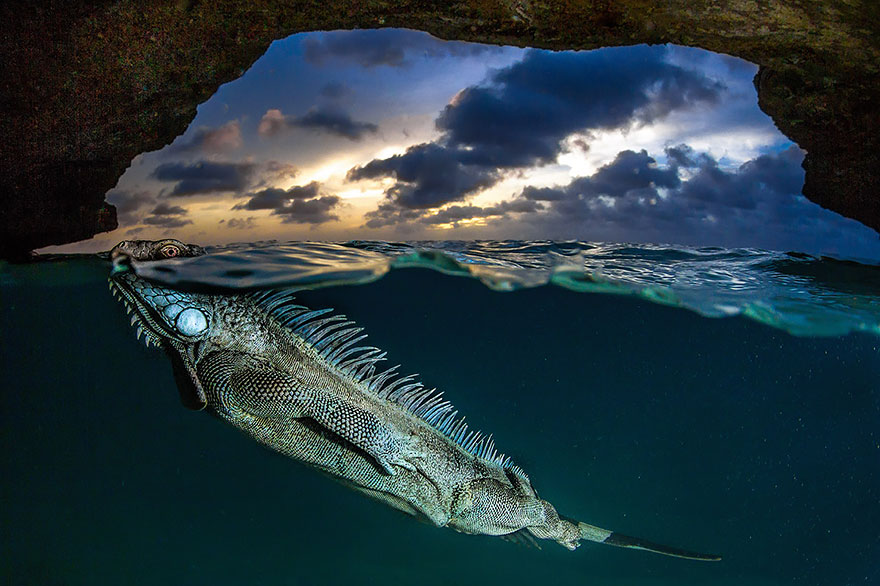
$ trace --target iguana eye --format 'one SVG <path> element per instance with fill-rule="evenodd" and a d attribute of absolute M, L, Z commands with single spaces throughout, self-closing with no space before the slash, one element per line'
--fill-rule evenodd
<path fill-rule="evenodd" d="M 192 337 L 197 336 L 205 331 L 208 327 L 208 322 L 204 313 L 198 309 L 192 308 L 187 308 L 178 314 L 175 324 L 175 326 L 180 333 L 186 336 Z"/>
<path fill-rule="evenodd" d="M 166 258 L 170 258 L 178 256 L 180 254 L 180 250 L 177 246 L 168 244 L 160 249 L 160 254 Z"/>

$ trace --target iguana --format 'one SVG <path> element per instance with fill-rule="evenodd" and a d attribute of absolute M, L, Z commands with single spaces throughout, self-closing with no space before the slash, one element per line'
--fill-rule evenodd
<path fill-rule="evenodd" d="M 720 560 L 719 556 L 692 552 L 631 537 L 560 516 L 552 505 L 538 497 L 525 471 L 495 449 L 493 438 L 472 430 L 442 394 L 398 372 L 399 365 L 380 371 L 376 365 L 386 357 L 379 349 L 362 345 L 362 329 L 328 309 L 312 310 L 296 303 L 290 291 L 266 291 L 236 295 L 216 295 L 182 292 L 149 282 L 136 274 L 131 262 L 205 254 L 203 249 L 174 240 L 121 242 L 110 252 L 114 263 L 109 288 L 121 298 L 147 343 L 161 347 L 169 356 L 184 405 L 194 409 L 204 409 L 240 429 L 268 447 L 303 462 L 380 501 L 437 526 L 451 528 L 463 533 L 495 535 L 534 545 L 536 539 L 551 539 L 573 551 L 584 540 L 698 560 Z"/>

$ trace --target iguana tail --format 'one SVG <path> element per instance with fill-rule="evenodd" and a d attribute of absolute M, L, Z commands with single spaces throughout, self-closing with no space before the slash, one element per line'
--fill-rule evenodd
<path fill-rule="evenodd" d="M 597 527 L 581 522 L 576 522 L 581 539 L 621 547 L 643 550 L 674 557 L 704 561 L 721 561 L 721 556 L 713 554 L 704 554 L 655 543 L 639 538 L 632 537 Z"/>
<path fill-rule="evenodd" d="M 638 549 L 679 558 L 704 561 L 721 561 L 721 556 L 713 554 L 704 554 L 655 543 L 642 539 L 632 537 L 571 519 L 559 514 L 549 502 L 537 499 L 541 507 L 526 507 L 530 512 L 539 511 L 538 517 L 541 522 L 530 522 L 524 530 L 539 539 L 551 539 L 571 550 L 576 549 L 583 540 L 632 549 Z"/>

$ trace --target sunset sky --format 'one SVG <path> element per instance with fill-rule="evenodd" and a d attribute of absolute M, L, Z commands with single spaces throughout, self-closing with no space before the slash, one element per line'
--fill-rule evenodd
<path fill-rule="evenodd" d="M 572 239 L 753 247 L 880 259 L 880 242 L 874 231 L 813 204 L 801 196 L 803 153 L 759 110 L 752 80 L 757 67 L 739 59 L 690 48 L 645 45 L 583 52 L 557 52 L 441 41 L 415 31 L 387 29 L 298 34 L 277 42 L 240 78 L 225 85 L 203 105 L 185 133 L 164 149 L 138 156 L 106 199 L 118 207 L 119 229 L 83 242 L 44 251 L 104 251 L 121 239 L 173 237 L 200 244 L 266 240 Z"/>

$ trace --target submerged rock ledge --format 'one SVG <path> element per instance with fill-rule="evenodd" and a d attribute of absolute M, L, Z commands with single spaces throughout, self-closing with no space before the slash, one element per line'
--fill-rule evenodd
<path fill-rule="evenodd" d="M 34 248 L 79 240 L 117 227 L 115 208 L 103 200 L 136 154 L 161 148 L 185 131 L 197 109 L 222 84 L 240 76 L 276 40 L 298 32 L 335 29 L 402 27 L 426 31 L 441 38 L 562 50 L 645 43 L 676 43 L 734 55 L 761 65 L 755 80 L 761 108 L 772 117 L 779 129 L 806 150 L 804 195 L 820 205 L 880 230 L 880 107 L 880 3 L 870 0 L 827 2 L 808 0 L 768 0 L 759 4 L 745 0 L 669 0 L 660 4 L 649 0 L 463 0 L 456 2 L 419 2 L 392 0 L 202 2 L 193 0 L 59 2 L 13 0 L 0 8 L 6 27 L 0 41 L 4 64 L 0 77 L 0 128 L 5 139 L 0 152 L 0 191 L 5 195 L 0 214 L 0 258 L 21 258 Z"/>

